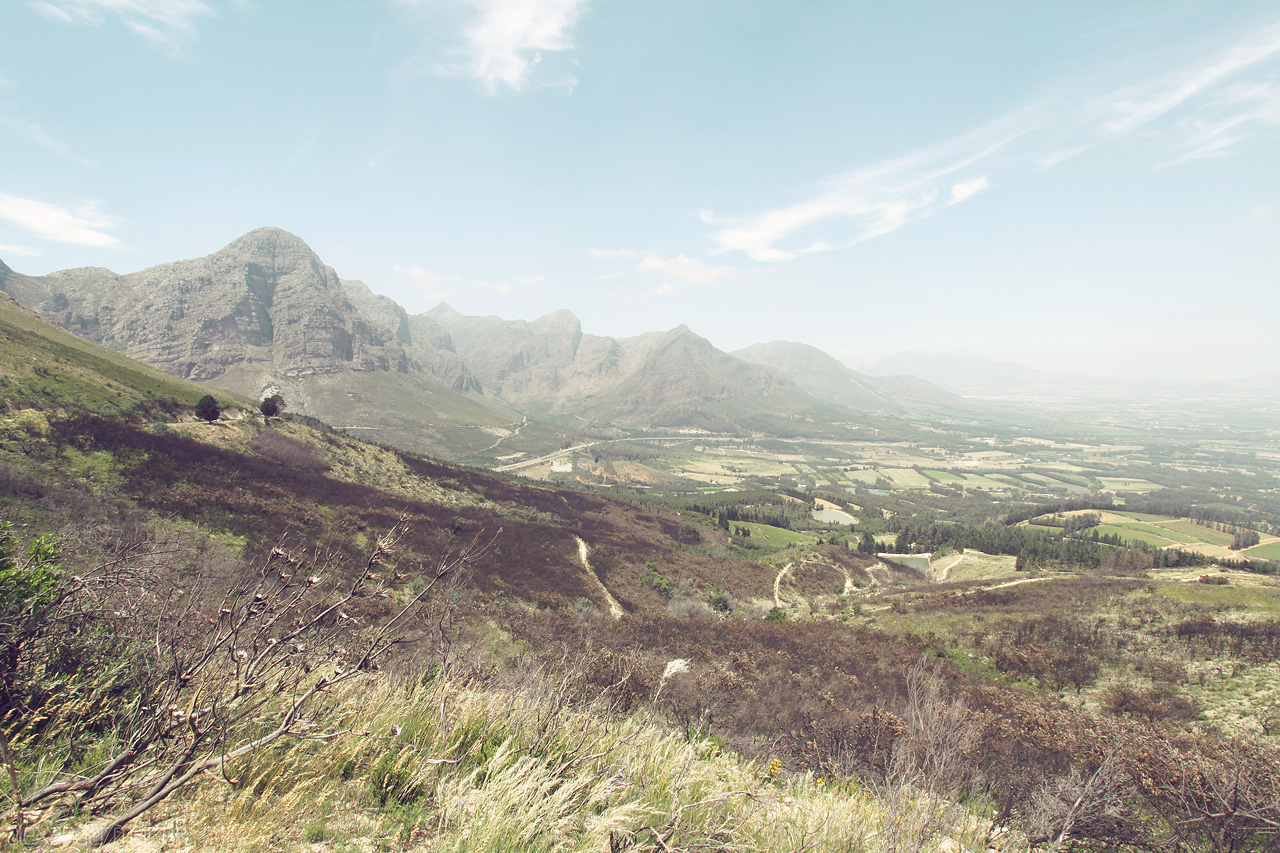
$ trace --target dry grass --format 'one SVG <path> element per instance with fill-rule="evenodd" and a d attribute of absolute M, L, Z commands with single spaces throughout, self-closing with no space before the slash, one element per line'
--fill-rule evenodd
<path fill-rule="evenodd" d="M 565 700 L 568 685 L 529 673 L 503 686 L 480 687 L 446 680 L 385 680 L 346 689 L 326 712 L 328 726 L 348 732 L 334 741 L 296 740 L 262 752 L 209 779 L 189 798 L 146 817 L 117 850 L 403 850 L 462 851 L 735 850 L 1024 850 L 1026 845 L 1014 837 L 984 838 L 988 824 L 966 808 L 948 805 L 944 822 L 925 791 L 901 790 L 887 800 L 855 785 L 803 774 L 786 775 L 777 764 L 762 766 L 724 751 L 716 740 L 684 737 L 646 715 L 613 716 L 603 706 L 570 707 Z M 72 849 L 85 830 L 45 840 L 51 849 Z"/>

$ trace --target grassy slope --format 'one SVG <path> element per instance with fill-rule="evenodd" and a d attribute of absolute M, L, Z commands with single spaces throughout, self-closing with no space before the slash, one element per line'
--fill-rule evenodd
<path fill-rule="evenodd" d="M 166 398 L 191 406 L 210 389 L 177 379 L 160 371 L 87 342 L 53 325 L 17 305 L 6 296 L 0 296 L 0 384 L 0 395 L 13 407 L 54 408 L 61 406 L 110 413 L 125 413 L 138 406 L 153 405 Z M 218 394 L 222 400 L 247 405 L 246 401 L 228 394 Z"/>

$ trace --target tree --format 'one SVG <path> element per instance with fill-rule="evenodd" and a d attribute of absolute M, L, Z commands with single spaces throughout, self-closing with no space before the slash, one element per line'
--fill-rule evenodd
<path fill-rule="evenodd" d="M 195 409 L 195 416 L 210 423 L 219 419 L 221 413 L 219 405 L 212 395 L 206 395 L 197 402 Z"/>
<path fill-rule="evenodd" d="M 877 550 L 877 544 L 874 536 L 868 531 L 864 531 L 857 550 L 867 554 L 875 554 Z"/>
<path fill-rule="evenodd" d="M 284 407 L 284 399 L 278 394 L 274 394 L 263 399 L 260 404 L 260 411 L 266 419 L 277 416 Z"/>

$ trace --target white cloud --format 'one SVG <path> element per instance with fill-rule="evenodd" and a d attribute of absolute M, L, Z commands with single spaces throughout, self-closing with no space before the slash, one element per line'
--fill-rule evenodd
<path fill-rule="evenodd" d="M 0 244 L 0 255 L 9 256 L 22 256 L 37 257 L 41 254 L 38 250 L 28 246 L 13 244 Z"/>
<path fill-rule="evenodd" d="M 1060 97 L 1035 103 L 966 134 L 821 182 L 797 201 L 748 216 L 726 217 L 704 212 L 701 219 L 713 227 L 711 238 L 718 252 L 741 251 L 756 261 L 773 262 L 849 247 L 891 232 L 989 189 L 995 167 L 1033 166 L 1044 171 L 1096 148 L 1134 135 L 1141 127 L 1152 131 L 1142 137 L 1154 143 L 1153 161 L 1179 162 L 1223 156 L 1239 143 L 1265 129 L 1280 127 L 1280 82 L 1239 79 L 1248 72 L 1274 71 L 1280 59 L 1280 22 L 1208 53 L 1202 60 L 1099 97 Z M 960 180 L 958 174 L 980 165 L 986 175 Z M 1015 151 L 1010 143 L 1025 135 L 1030 140 Z"/>
<path fill-rule="evenodd" d="M 697 284 L 710 283 L 731 276 L 737 272 L 737 268 L 726 265 L 709 265 L 697 259 L 682 254 L 674 258 L 667 258 L 654 254 L 649 254 L 639 264 L 637 268 L 640 272 L 657 272 L 677 280 Z"/>
<path fill-rule="evenodd" d="M 591 258 L 601 260 L 630 259 L 638 259 L 642 255 L 637 251 L 625 249 L 602 249 L 588 248 L 585 253 Z"/>
<path fill-rule="evenodd" d="M 681 254 L 673 258 L 663 256 L 655 252 L 641 252 L 629 249 L 587 249 L 586 254 L 591 258 L 601 260 L 639 260 L 635 270 L 642 273 L 656 273 L 668 278 L 695 284 L 705 284 L 724 279 L 738 273 L 738 268 L 728 265 L 710 265 L 698 259 Z"/>
<path fill-rule="evenodd" d="M 618 298 L 624 302 L 630 302 L 638 300 L 648 300 L 660 298 L 676 293 L 678 290 L 671 282 L 665 282 L 652 290 L 640 291 L 625 289 L 618 292 Z"/>
<path fill-rule="evenodd" d="M 989 188 L 990 184 L 987 175 L 973 179 L 957 183 L 952 186 L 949 204 L 957 204 Z"/>
<path fill-rule="evenodd" d="M 52 20 L 72 24 L 85 24 L 100 27 L 109 16 L 117 17 L 133 32 L 152 43 L 175 52 L 181 44 L 195 35 L 197 18 L 214 15 L 214 9 L 204 0 L 30 0 L 29 5 L 36 11 Z"/>
<path fill-rule="evenodd" d="M 1035 128 L 1039 122 L 1031 114 L 1019 112 L 944 142 L 829 180 L 807 200 L 742 219 L 717 220 L 705 212 L 702 219 L 722 226 L 711 235 L 720 252 L 740 250 L 756 261 L 782 261 L 806 254 L 848 247 L 898 229 L 943 207 L 961 201 L 988 186 L 986 176 L 952 185 L 947 203 L 938 203 L 947 178 L 994 156 L 1013 140 Z"/>
<path fill-rule="evenodd" d="M 101 212 L 99 201 L 90 201 L 72 206 L 63 206 L 0 193 L 0 219 L 7 221 L 36 236 L 51 240 L 85 246 L 111 248 L 123 248 L 118 240 L 104 230 L 118 223 L 118 219 Z"/>
<path fill-rule="evenodd" d="M 519 92 L 532 84 L 570 86 L 576 84 L 576 78 L 562 67 L 552 68 L 546 59 L 573 49 L 572 32 L 588 0 L 460 0 L 470 22 L 463 25 L 454 62 L 440 64 L 437 70 L 447 75 L 467 77 L 479 81 L 491 95 L 503 87 Z M 401 6 L 437 13 L 441 5 L 431 0 L 394 0 Z M 432 14 L 432 26 L 439 24 L 438 15 Z"/>
<path fill-rule="evenodd" d="M 1184 119 L 1178 126 L 1184 134 L 1183 143 L 1188 149 L 1176 162 L 1225 156 L 1233 146 L 1247 138 L 1260 127 L 1280 127 L 1280 87 L 1268 83 L 1238 83 L 1227 87 L 1203 106 L 1193 118 Z"/>
<path fill-rule="evenodd" d="M 97 165 L 93 160 L 79 156 L 65 143 L 55 138 L 42 126 L 33 122 L 23 122 L 6 118 L 3 123 L 15 132 L 21 134 L 40 146 L 82 166 L 93 167 Z"/>
<path fill-rule="evenodd" d="M 1126 134 L 1160 117 L 1199 95 L 1212 90 L 1232 76 L 1280 54 L 1280 24 L 1263 29 L 1258 35 L 1231 45 L 1205 61 L 1171 72 L 1146 83 L 1107 96 L 1114 117 L 1105 122 L 1106 130 L 1114 134 Z"/>
<path fill-rule="evenodd" d="M 454 292 L 447 285 L 446 277 L 418 265 L 403 266 L 395 263 L 391 268 L 392 272 L 413 283 L 421 295 L 429 299 L 441 300 L 449 296 Z"/>
<path fill-rule="evenodd" d="M 1273 214 L 1277 211 L 1275 208 L 1269 205 L 1262 205 L 1255 208 L 1251 211 L 1251 214 L 1258 217 L 1268 216 Z"/>

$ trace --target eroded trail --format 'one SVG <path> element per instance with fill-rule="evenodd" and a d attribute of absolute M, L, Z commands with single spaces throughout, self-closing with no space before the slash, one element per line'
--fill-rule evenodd
<path fill-rule="evenodd" d="M 774 585 L 774 595 L 775 607 L 782 608 L 783 605 L 780 596 L 781 583 L 784 577 L 793 567 L 793 563 L 788 563 L 778 574 L 775 578 Z"/>
<path fill-rule="evenodd" d="M 615 619 L 620 619 L 624 614 L 624 610 L 597 575 L 589 561 L 589 549 L 587 543 L 580 536 L 575 536 L 578 546 L 579 558 L 584 568 L 599 587 L 607 602 L 611 616 Z"/>
<path fill-rule="evenodd" d="M 936 583 L 941 583 L 947 580 L 952 569 L 962 561 L 966 550 L 962 550 L 960 554 L 953 560 L 945 566 L 938 568 L 935 573 L 931 568 L 932 581 Z"/>

